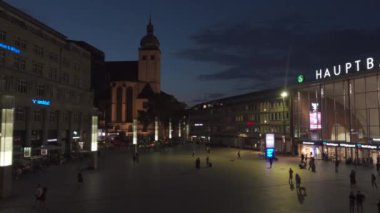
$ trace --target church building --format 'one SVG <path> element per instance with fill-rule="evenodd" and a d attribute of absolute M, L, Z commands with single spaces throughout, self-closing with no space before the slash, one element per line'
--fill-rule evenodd
<path fill-rule="evenodd" d="M 131 136 L 133 131 L 133 120 L 138 118 L 139 111 L 144 110 L 147 105 L 148 99 L 151 95 L 160 93 L 160 62 L 161 58 L 160 45 L 159 41 L 154 34 L 154 28 L 150 19 L 147 28 L 147 33 L 141 40 L 138 52 L 138 61 L 112 61 L 106 62 L 106 70 L 109 74 L 110 79 L 111 93 L 110 101 L 111 107 L 110 111 L 111 111 L 109 127 L 111 127 L 114 132 L 125 132 L 127 136 Z M 139 135 L 143 134 L 142 128 L 138 128 Z"/>

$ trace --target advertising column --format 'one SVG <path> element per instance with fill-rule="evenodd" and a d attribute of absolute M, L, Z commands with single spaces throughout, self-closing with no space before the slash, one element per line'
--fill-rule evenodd
<path fill-rule="evenodd" d="M 4 198 L 10 196 L 12 191 L 12 168 L 13 146 L 13 138 L 14 116 L 14 96 L 1 96 L 1 121 L 0 152 L 0 196 Z"/>
<path fill-rule="evenodd" d="M 273 134 L 268 134 L 270 133 L 266 134 L 266 148 L 265 155 L 267 159 L 273 159 L 275 154 L 275 149 L 274 144 L 275 146 L 275 135 Z"/>
<path fill-rule="evenodd" d="M 98 135 L 98 116 L 92 116 L 91 131 L 91 150 L 93 153 L 93 165 L 94 169 L 96 169 L 98 164 L 97 154 L 98 148 L 98 143 L 97 139 Z"/>

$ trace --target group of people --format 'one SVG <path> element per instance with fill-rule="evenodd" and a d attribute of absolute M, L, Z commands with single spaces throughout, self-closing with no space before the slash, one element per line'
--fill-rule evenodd
<path fill-rule="evenodd" d="M 308 170 L 311 170 L 312 172 L 316 172 L 315 158 L 313 156 L 312 152 L 310 152 L 310 158 L 309 162 L 307 161 L 308 159 L 307 153 L 306 155 L 302 154 L 301 155 L 301 161 L 299 165 L 300 169 L 306 169 L 307 165 L 308 162 L 309 165 Z"/>
<path fill-rule="evenodd" d="M 363 194 L 359 191 L 358 190 L 356 196 L 351 190 L 349 197 L 349 210 L 350 208 L 349 212 L 351 213 L 355 213 L 355 204 L 357 208 L 357 212 L 363 212 L 363 203 L 365 198 L 364 194 Z"/>
<path fill-rule="evenodd" d="M 200 163 L 201 165 L 200 158 L 201 157 L 197 157 L 195 160 L 195 167 L 196 169 L 200 169 Z M 206 166 L 208 167 L 212 167 L 212 163 L 208 155 L 206 158 Z M 206 147 L 205 151 L 206 151 L 209 155 L 211 151 L 209 147 Z M 192 155 L 193 158 L 195 156 L 195 152 L 193 150 Z"/>

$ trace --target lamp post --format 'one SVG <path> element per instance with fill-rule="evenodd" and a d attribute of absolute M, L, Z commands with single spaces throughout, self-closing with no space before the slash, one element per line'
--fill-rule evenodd
<path fill-rule="evenodd" d="M 282 118 L 283 134 L 282 139 L 283 139 L 281 147 L 285 144 L 285 151 L 286 149 L 286 133 L 285 116 L 285 98 L 289 97 L 288 96 L 288 92 L 284 90 L 281 94 L 282 100 Z M 282 149 L 282 152 L 284 152 L 284 149 Z"/>

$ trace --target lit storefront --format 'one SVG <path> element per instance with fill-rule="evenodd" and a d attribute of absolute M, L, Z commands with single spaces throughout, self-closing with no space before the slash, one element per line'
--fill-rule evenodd
<path fill-rule="evenodd" d="M 299 141 L 299 155 L 308 149 L 313 149 L 312 146 L 323 147 L 321 157 L 326 159 L 353 160 L 360 163 L 367 160 L 370 161 L 377 158 L 380 135 L 379 113 L 380 101 L 380 73 L 378 69 L 380 60 L 373 57 L 353 61 L 323 69 L 316 70 L 314 82 L 295 87 L 293 95 L 293 115 L 294 138 Z M 303 144 L 308 141 L 323 141 L 323 143 L 311 144 Z"/>
<path fill-rule="evenodd" d="M 299 149 L 298 153 L 310 156 L 315 157 L 315 159 L 322 159 L 322 141 L 302 141 L 302 145 L 298 147 Z"/>

